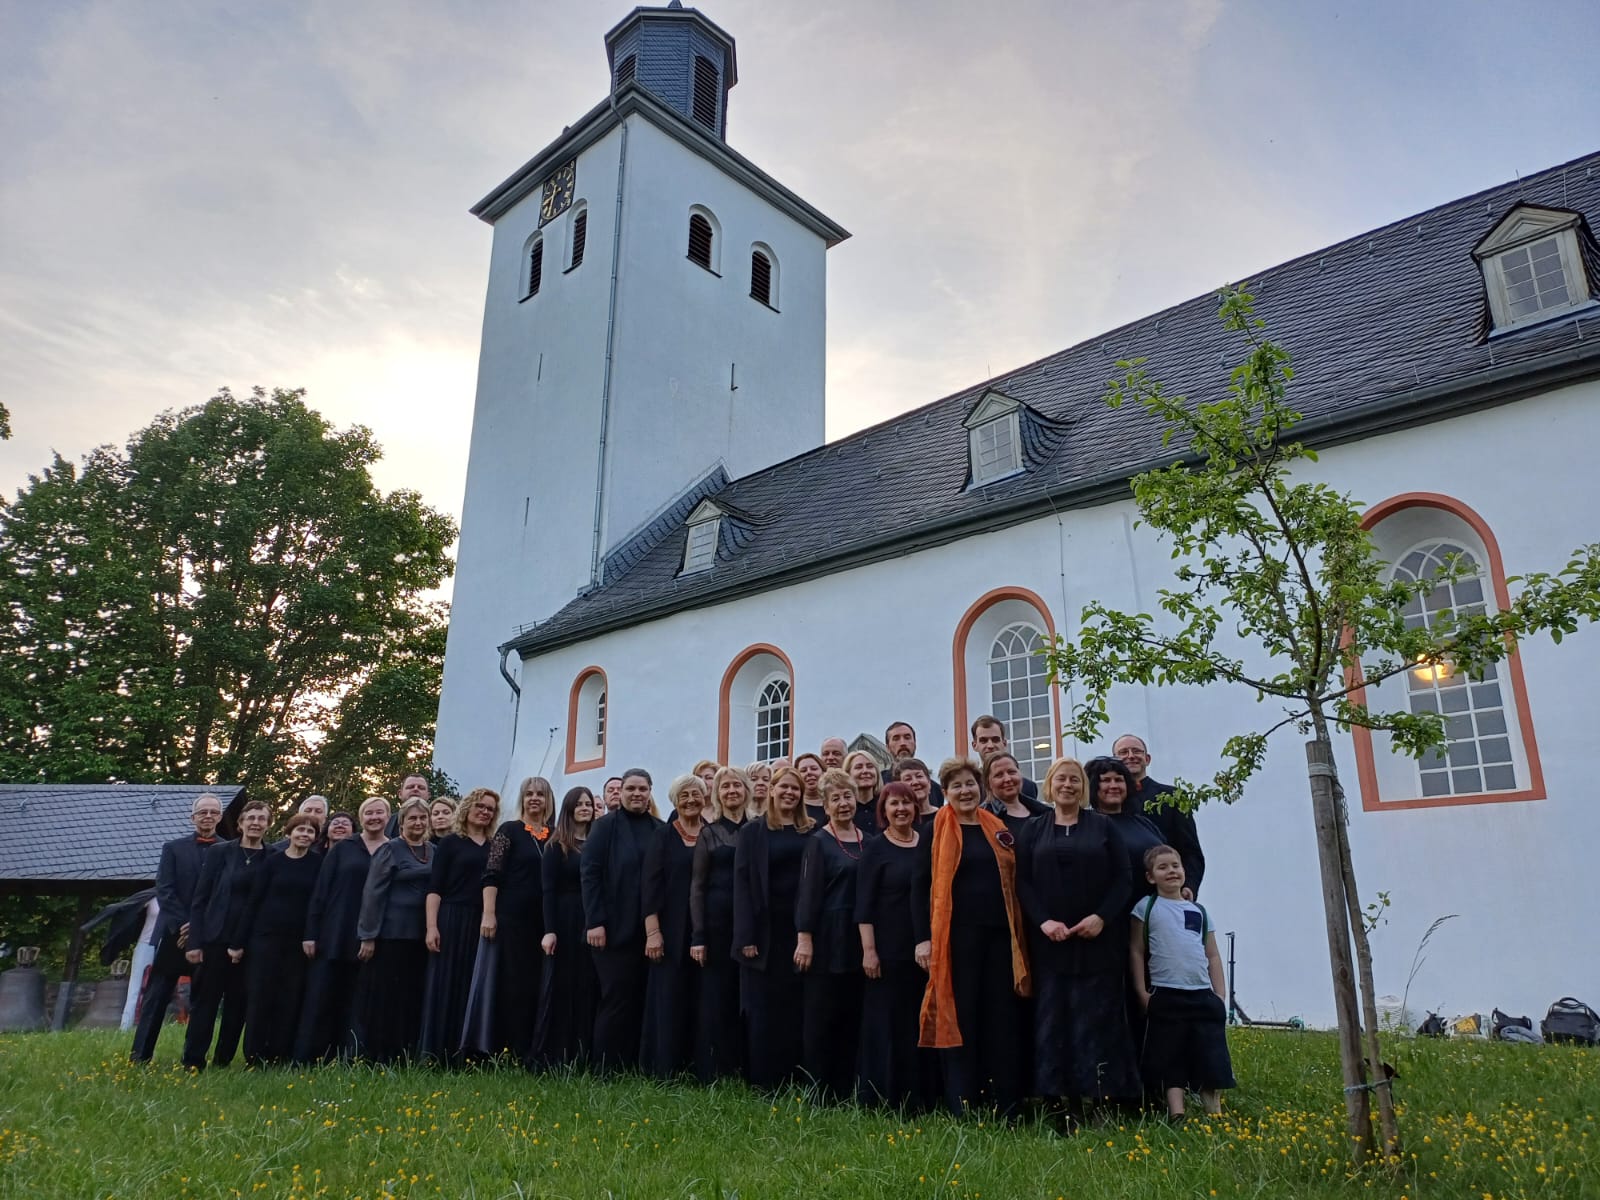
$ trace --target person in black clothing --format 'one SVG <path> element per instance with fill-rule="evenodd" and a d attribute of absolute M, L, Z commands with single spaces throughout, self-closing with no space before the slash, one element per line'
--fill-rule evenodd
<path fill-rule="evenodd" d="M 519 789 L 519 818 L 501 824 L 490 843 L 482 884 L 481 943 L 478 950 L 468 1008 L 466 1046 L 484 1056 L 507 1051 L 524 1060 L 531 1047 L 544 963 L 539 945 L 544 935 L 542 853 L 550 835 L 549 823 L 554 813 L 554 796 L 549 780 L 536 776 L 525 778 Z"/>
<path fill-rule="evenodd" d="M 354 1026 L 354 1001 L 359 965 L 357 927 L 363 892 L 373 854 L 387 842 L 384 832 L 391 808 L 387 799 L 374 796 L 364 801 L 359 810 L 362 834 L 332 843 L 323 857 L 317 884 L 309 907 L 303 939 L 311 959 L 300 1032 L 295 1044 L 294 1059 L 304 1064 L 335 1055 L 350 1055 L 363 1039 Z"/>
<path fill-rule="evenodd" d="M 247 971 L 228 955 L 228 931 L 237 920 L 250 874 L 269 852 L 262 841 L 271 816 L 266 802 L 252 799 L 243 806 L 239 818 L 240 837 L 235 841 L 220 842 L 207 849 L 191 907 L 190 945 L 197 945 L 203 958 L 192 989 L 190 1018 L 184 1040 L 183 1065 L 203 1071 L 220 1010 L 221 1024 L 212 1065 L 227 1066 L 234 1058 L 245 1023 L 247 1000 Z"/>
<path fill-rule="evenodd" d="M 156 878 L 156 896 L 161 909 L 151 937 L 156 952 L 147 980 L 141 1012 L 129 1058 L 134 1063 L 150 1061 L 172 996 L 180 977 L 191 974 L 203 956 L 198 946 L 189 946 L 191 903 L 201 874 L 203 853 L 216 842 L 215 832 L 222 815 L 222 805 L 216 796 L 207 792 L 195 798 L 190 813 L 195 833 L 171 840 L 163 845 Z M 192 963 L 185 956 L 190 949 L 197 955 Z"/>
<path fill-rule="evenodd" d="M 581 880 L 581 859 L 598 805 L 590 790 L 581 786 L 570 789 L 564 797 L 554 833 L 542 857 L 543 910 L 546 930 L 540 943 L 546 962 L 530 1066 L 587 1062 L 592 1041 L 598 989 L 592 954 L 586 943 Z"/>
<path fill-rule="evenodd" d="M 309 815 L 315 820 L 318 834 L 311 848 L 313 853 L 320 854 L 326 850 L 327 844 L 322 833 L 327 823 L 329 807 L 327 799 L 319 794 L 312 794 L 303 799 L 297 808 L 296 813 Z M 281 837 L 276 841 L 270 844 L 269 849 L 276 852 L 284 850 L 288 846 L 287 823 Z"/>
<path fill-rule="evenodd" d="M 388 841 L 372 855 L 357 922 L 358 958 L 362 964 L 357 981 L 355 1026 L 364 1038 L 358 1049 L 362 1056 L 375 1063 L 389 1063 L 415 1054 L 420 1035 L 422 1002 L 428 957 L 424 940 L 426 929 L 425 907 L 436 845 L 429 839 L 429 802 L 418 797 L 403 801 L 398 816 L 399 836 Z"/>
<path fill-rule="evenodd" d="M 746 817 L 764 815 L 767 801 L 773 767 L 765 762 L 753 762 L 744 769 L 743 774 L 749 788 L 749 800 L 745 809 Z M 713 799 L 716 800 L 716 790 L 719 785 L 713 780 Z"/>
<path fill-rule="evenodd" d="M 847 756 L 843 770 L 854 787 L 856 806 L 853 823 L 863 834 L 870 835 L 877 833 L 876 815 L 878 794 L 882 784 L 881 770 L 872 755 L 863 750 L 853 752 Z M 825 826 L 833 817 L 825 797 L 823 805 L 825 818 L 821 824 Z"/>
<path fill-rule="evenodd" d="M 803 784 L 803 801 L 806 812 L 814 825 L 819 827 L 827 820 L 820 789 L 820 781 L 825 768 L 821 757 L 807 751 L 795 757 L 792 766 L 800 774 Z M 769 782 L 769 805 L 772 786 Z"/>
<path fill-rule="evenodd" d="M 1127 769 L 1133 780 L 1133 790 L 1125 807 L 1151 821 L 1162 834 L 1166 843 L 1178 851 L 1184 866 L 1189 899 L 1197 898 L 1205 868 L 1205 861 L 1194 816 L 1171 804 L 1160 800 L 1174 792 L 1173 786 L 1152 780 L 1147 773 L 1152 758 L 1143 740 L 1135 734 L 1124 734 L 1113 743 L 1113 754 Z"/>
<path fill-rule="evenodd" d="M 1029 822 L 1049 812 L 1049 806 L 1023 795 L 1022 786 L 1025 781 L 1017 761 L 1009 752 L 1002 750 L 994 753 L 983 761 L 984 780 L 987 796 L 985 807 L 991 812 L 1000 817 L 1014 837 L 1020 837 L 1023 829 Z"/>
<path fill-rule="evenodd" d="M 642 768 L 631 768 L 622 775 L 621 808 L 597 820 L 582 856 L 581 875 L 587 941 L 592 950 L 601 995 L 595 1021 L 594 1056 L 601 1071 L 637 1067 L 647 962 L 644 953 L 645 935 L 640 890 L 643 862 L 649 846 L 662 825 L 653 813 L 652 778 Z"/>
<path fill-rule="evenodd" d="M 1033 1029 L 1036 1090 L 1065 1107 L 1058 1117 L 1068 1131 L 1081 1119 L 1085 1101 L 1136 1097 L 1140 1090 L 1133 1045 L 1126 1017 L 1127 942 L 1114 936 L 1132 900 L 1129 860 L 1120 834 L 1112 819 L 1083 807 L 1089 786 L 1082 767 L 1075 759 L 1061 758 L 1051 765 L 1043 784 L 1053 803 L 1052 814 L 1029 826 L 1018 853 L 1018 895 L 1028 922 L 1037 1016 Z"/>
<path fill-rule="evenodd" d="M 335 812 L 329 817 L 325 833 L 325 845 L 329 848 L 354 836 L 356 829 L 356 819 L 352 814 L 345 812 Z"/>
<path fill-rule="evenodd" d="M 692 1063 L 700 1001 L 700 970 L 690 955 L 690 891 L 695 847 L 703 831 L 708 792 L 700 776 L 692 773 L 674 780 L 668 794 L 677 815 L 656 833 L 645 855 L 641 885 L 641 906 L 644 916 L 646 957 L 649 961 L 639 1063 L 645 1072 L 665 1079 L 686 1071 Z"/>
<path fill-rule="evenodd" d="M 932 810 L 944 804 L 943 794 L 937 783 L 931 780 L 931 775 L 926 764 L 917 757 L 917 737 L 914 727 L 907 721 L 896 721 L 885 730 L 885 744 L 891 756 L 891 766 L 883 771 L 882 784 L 901 781 L 898 768 L 904 761 L 918 764 L 930 786 L 925 795 L 931 797 L 926 813 L 931 817 Z"/>
<path fill-rule="evenodd" d="M 1094 810 L 1111 818 L 1121 836 L 1129 861 L 1129 877 L 1132 890 L 1129 902 L 1155 893 L 1155 886 L 1146 878 L 1143 865 L 1145 852 L 1163 843 L 1161 832 L 1150 820 L 1132 811 L 1127 802 L 1133 791 L 1132 776 L 1117 758 L 1097 757 L 1085 765 L 1089 804 Z M 1119 944 L 1126 945 L 1128 916 L 1126 910 L 1120 914 Z"/>
<path fill-rule="evenodd" d="M 859 783 L 846 771 L 825 771 L 821 785 L 830 821 L 806 841 L 795 907 L 797 936 L 794 964 L 803 974 L 802 1064 L 826 1097 L 839 1099 L 853 1092 L 861 1018 L 862 948 L 854 913 L 857 873 L 867 839 L 855 823 Z M 874 786 L 879 775 L 869 756 Z"/>
<path fill-rule="evenodd" d="M 305 921 L 322 862 L 312 848 L 320 837 L 321 823 L 310 813 L 297 813 L 285 824 L 285 849 L 273 851 L 249 873 L 248 886 L 227 937 L 228 954 L 246 972 L 248 1002 L 243 1051 L 246 1063 L 253 1066 L 280 1063 L 290 1058 L 298 1028 L 308 964 L 302 941 Z"/>
<path fill-rule="evenodd" d="M 942 790 L 938 790 L 938 803 L 934 804 L 933 795 L 939 784 L 932 780 L 930 768 L 920 758 L 908 757 L 896 762 L 891 769 L 893 781 L 901 783 L 908 787 L 917 805 L 916 825 L 918 829 L 926 832 L 931 830 L 931 824 L 938 807 L 942 807 L 944 800 Z"/>
<path fill-rule="evenodd" d="M 724 767 L 714 776 L 712 819 L 703 826 L 694 849 L 690 893 L 690 955 L 702 971 L 695 1060 L 696 1075 L 704 1082 L 739 1073 L 744 1058 L 744 1030 L 739 1003 L 739 969 L 732 956 L 734 862 L 737 837 L 754 805 L 755 784 L 735 767 Z"/>
<path fill-rule="evenodd" d="M 1009 753 L 1009 745 L 1005 727 L 996 716 L 985 714 L 973 720 L 970 730 L 973 749 L 981 762 L 987 762 L 990 757 L 998 753 Z M 1028 801 L 1039 802 L 1038 786 L 1035 781 L 1024 777 L 1020 789 L 1021 796 Z"/>
<path fill-rule="evenodd" d="M 803 1020 L 802 989 L 795 960 L 797 940 L 795 909 L 806 836 L 814 827 L 804 804 L 804 781 L 799 771 L 792 767 L 774 771 L 766 819 L 746 822 L 738 837 L 735 854 L 733 952 L 741 968 L 741 1006 L 746 1025 L 749 1080 L 755 1087 L 768 1089 L 783 1086 L 795 1075 L 801 1063 Z"/>
<path fill-rule="evenodd" d="M 429 839 L 435 843 L 451 835 L 459 802 L 453 797 L 439 797 L 428 802 L 429 822 Z"/>
<path fill-rule="evenodd" d="M 425 942 L 429 955 L 424 992 L 419 1048 L 424 1061 L 450 1064 L 461 1062 L 468 998 L 481 934 L 483 882 L 491 834 L 500 810 L 500 796 L 488 788 L 477 788 L 462 799 L 455 820 L 455 832 L 436 844 L 425 902 Z"/>
<path fill-rule="evenodd" d="M 858 1094 L 860 1102 L 917 1111 L 933 1103 L 939 1092 L 937 1060 L 918 1047 L 920 1011 L 927 980 L 927 966 L 931 950 L 929 923 L 929 835 L 918 828 L 919 802 L 907 783 L 885 784 L 879 799 L 882 836 L 867 841 L 857 873 L 854 915 L 862 948 L 863 985 Z"/>

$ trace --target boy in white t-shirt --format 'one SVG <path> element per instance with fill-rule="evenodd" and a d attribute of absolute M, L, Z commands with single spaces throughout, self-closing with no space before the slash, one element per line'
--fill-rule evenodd
<path fill-rule="evenodd" d="M 1207 1114 L 1220 1113 L 1219 1089 L 1235 1087 L 1226 1038 L 1225 982 L 1213 929 L 1203 907 L 1183 898 L 1185 875 L 1180 855 L 1171 846 L 1158 845 L 1144 855 L 1147 878 L 1157 887 L 1157 895 L 1137 900 L 1132 912 L 1131 960 L 1134 989 L 1148 1017 L 1140 1064 L 1148 1089 L 1164 1094 L 1172 1120 L 1183 1120 L 1186 1089 L 1199 1092 Z"/>

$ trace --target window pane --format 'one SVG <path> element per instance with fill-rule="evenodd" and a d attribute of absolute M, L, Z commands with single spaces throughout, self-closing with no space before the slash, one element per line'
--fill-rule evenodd
<path fill-rule="evenodd" d="M 1481 744 L 1482 757 L 1483 763 L 1510 763 L 1512 759 L 1509 737 L 1491 737 L 1483 740 Z"/>
<path fill-rule="evenodd" d="M 1456 795 L 1475 794 L 1482 791 L 1481 775 L 1477 768 L 1462 770 L 1451 770 L 1451 790 Z"/>
<path fill-rule="evenodd" d="M 1497 709 L 1478 713 L 1476 718 L 1477 732 L 1480 736 L 1506 733 L 1507 725 L 1504 710 Z"/>
<path fill-rule="evenodd" d="M 1509 766 L 1494 765 L 1485 767 L 1484 771 L 1485 789 L 1491 791 L 1503 791 L 1515 790 L 1516 782 L 1513 768 Z"/>
<path fill-rule="evenodd" d="M 1443 712 L 1448 713 L 1462 712 L 1467 710 L 1469 706 L 1469 694 L 1465 688 L 1455 688 L 1441 693 L 1440 698 Z"/>
<path fill-rule="evenodd" d="M 1452 767 L 1459 767 L 1472 766 L 1478 763 L 1478 747 L 1474 741 L 1451 743 L 1447 748 L 1449 762 Z"/>
<path fill-rule="evenodd" d="M 1481 708 L 1502 705 L 1500 688 L 1497 682 L 1487 682 L 1472 687 L 1472 697 L 1475 706 Z"/>
<path fill-rule="evenodd" d="M 1448 777 L 1443 772 L 1424 772 L 1421 779 L 1423 797 L 1430 797 L 1441 796 L 1449 794 L 1450 787 Z"/>

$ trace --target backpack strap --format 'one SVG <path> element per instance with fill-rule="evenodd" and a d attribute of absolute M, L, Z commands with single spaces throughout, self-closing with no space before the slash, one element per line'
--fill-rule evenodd
<path fill-rule="evenodd" d="M 1147 900 L 1141 920 L 1143 931 L 1144 946 L 1148 975 L 1148 962 L 1150 943 L 1150 919 L 1157 896 L 1153 893 Z"/>

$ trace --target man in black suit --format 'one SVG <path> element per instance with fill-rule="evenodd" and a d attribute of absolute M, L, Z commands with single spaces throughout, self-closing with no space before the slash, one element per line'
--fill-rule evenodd
<path fill-rule="evenodd" d="M 211 845 L 203 854 L 201 874 L 191 902 L 191 926 L 185 958 L 196 967 L 189 1023 L 184 1041 L 183 1064 L 203 1071 L 220 1009 L 221 1027 L 212 1062 L 219 1067 L 228 1065 L 236 1053 L 244 1025 L 246 1005 L 246 969 L 228 953 L 227 931 L 238 925 L 240 907 L 248 893 L 249 871 L 263 862 L 269 850 L 262 842 L 271 816 L 267 803 L 253 799 L 245 804 L 239 818 L 240 838 Z"/>
<path fill-rule="evenodd" d="M 885 743 L 891 757 L 891 766 L 882 772 L 883 784 L 897 779 L 897 767 L 902 760 L 917 758 L 917 736 L 912 724 L 905 721 L 896 721 L 886 728 Z M 930 777 L 929 804 L 935 808 L 943 806 L 944 797 L 939 784 Z"/>
<path fill-rule="evenodd" d="M 1193 816 L 1170 804 L 1159 804 L 1158 798 L 1173 792 L 1173 786 L 1152 780 L 1147 773 L 1152 758 L 1143 739 L 1133 734 L 1124 734 L 1113 743 L 1113 754 L 1130 771 L 1137 788 L 1124 804 L 1127 811 L 1142 814 L 1160 830 L 1166 843 L 1178 852 L 1184 866 L 1186 887 L 1191 897 L 1198 895 L 1205 868 L 1205 859 L 1198 836 L 1197 826 Z"/>
<path fill-rule="evenodd" d="M 986 714 L 978 717 L 972 724 L 970 730 L 972 745 L 981 763 L 986 763 L 991 755 L 1003 752 L 1010 753 L 1005 726 L 996 716 Z M 1020 793 L 1026 801 L 1038 801 L 1038 787 L 1035 781 L 1024 776 Z"/>
<path fill-rule="evenodd" d="M 151 1059 L 177 980 L 192 970 L 184 955 L 189 941 L 192 899 L 199 882 L 205 850 L 216 843 L 215 833 L 222 816 L 222 805 L 217 796 L 207 793 L 196 797 L 190 813 L 195 833 L 164 843 L 156 879 L 156 893 L 161 910 L 150 940 L 156 948 L 130 1057 L 135 1064 Z"/>

